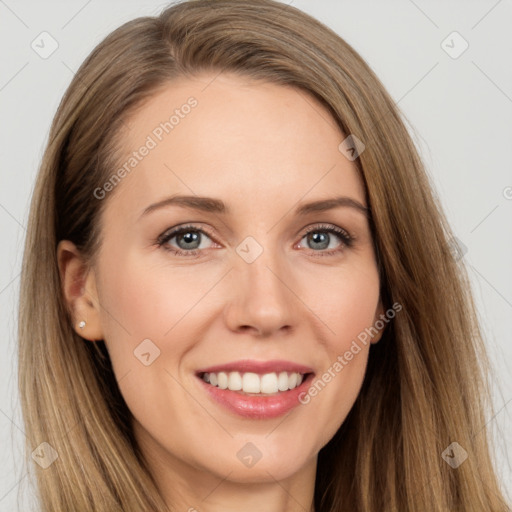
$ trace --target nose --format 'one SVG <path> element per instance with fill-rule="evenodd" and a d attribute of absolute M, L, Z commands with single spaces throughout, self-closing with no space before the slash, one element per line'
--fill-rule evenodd
<path fill-rule="evenodd" d="M 269 251 L 264 251 L 252 264 L 242 260 L 236 262 L 235 267 L 230 274 L 230 300 L 224 309 L 225 321 L 231 330 L 237 332 L 249 332 L 259 337 L 265 337 L 281 335 L 295 327 L 299 314 L 298 300 L 293 291 L 293 279 L 291 273 L 284 262 L 278 262 L 277 258 L 269 257 Z"/>

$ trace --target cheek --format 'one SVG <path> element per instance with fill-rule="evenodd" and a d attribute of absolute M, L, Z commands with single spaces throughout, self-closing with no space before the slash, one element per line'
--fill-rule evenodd
<path fill-rule="evenodd" d="M 318 315 L 325 326 L 323 344 L 324 353 L 322 369 L 316 376 L 307 394 L 302 397 L 302 402 L 309 410 L 308 419 L 311 423 L 310 428 L 314 428 L 317 421 L 322 421 L 323 427 L 318 444 L 318 450 L 331 438 L 345 419 L 357 398 L 364 378 L 370 346 L 371 329 L 374 325 L 379 299 L 379 281 L 377 269 L 370 265 L 332 273 L 324 293 L 320 293 L 320 288 L 316 288 L 316 292 L 310 295 L 311 304 L 315 305 L 313 309 Z"/>
<path fill-rule="evenodd" d="M 376 312 L 379 302 L 379 279 L 377 267 L 370 260 L 357 265 L 340 266 L 338 270 L 327 272 L 321 269 L 317 270 L 313 273 L 303 273 L 301 278 L 304 301 L 310 310 L 312 310 L 325 327 L 321 330 L 326 333 L 325 342 L 326 348 L 332 359 L 339 353 L 348 349 L 352 340 L 374 324 Z"/>
<path fill-rule="evenodd" d="M 114 251 L 106 252 L 101 264 L 101 286 L 98 290 L 101 304 L 101 319 L 104 337 L 122 395 L 135 418 L 149 425 L 156 432 L 163 432 L 170 427 L 161 411 L 172 410 L 185 410 L 185 416 L 191 417 L 195 412 L 184 409 L 186 398 L 183 389 L 174 377 L 179 377 L 178 367 L 182 358 L 194 344 L 197 338 L 194 334 L 194 306 L 205 294 L 212 285 L 207 279 L 199 279 L 192 268 L 170 268 L 149 263 L 140 256 L 116 255 Z"/>
<path fill-rule="evenodd" d="M 103 265 L 101 294 L 102 312 L 102 321 L 106 331 L 106 338 L 116 340 L 129 337 L 132 343 L 139 343 L 145 338 L 159 340 L 165 337 L 187 314 L 190 309 L 205 295 L 210 285 L 208 280 L 195 278 L 193 267 L 175 269 L 148 265 L 141 256 L 137 257 L 111 260 L 106 258 Z M 116 269 L 109 273 L 109 268 Z"/>

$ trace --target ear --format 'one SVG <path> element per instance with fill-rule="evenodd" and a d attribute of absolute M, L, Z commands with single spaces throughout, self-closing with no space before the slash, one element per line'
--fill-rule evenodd
<path fill-rule="evenodd" d="M 372 337 L 371 342 L 373 344 L 377 343 L 381 338 L 386 327 L 387 323 L 381 318 L 386 315 L 384 315 L 385 310 L 381 299 L 379 301 L 375 315 L 373 325 L 375 326 L 377 322 L 384 324 L 384 325 L 375 336 Z"/>
<path fill-rule="evenodd" d="M 67 240 L 62 240 L 57 247 L 57 256 L 63 294 L 72 317 L 74 329 L 80 336 L 91 341 L 102 340 L 103 336 L 100 320 L 100 307 L 98 298 L 94 271 L 86 265 L 82 256 L 74 244 Z M 86 325 L 82 328 L 78 327 L 83 320 Z"/>

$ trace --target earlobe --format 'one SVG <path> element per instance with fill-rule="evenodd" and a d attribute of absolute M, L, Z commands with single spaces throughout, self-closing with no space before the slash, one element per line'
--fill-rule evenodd
<path fill-rule="evenodd" d="M 79 251 L 73 243 L 65 239 L 58 244 L 57 256 L 63 296 L 72 319 L 74 330 L 82 337 L 91 341 L 103 339 L 103 333 L 101 328 L 99 300 L 98 299 L 94 271 L 87 265 Z"/>

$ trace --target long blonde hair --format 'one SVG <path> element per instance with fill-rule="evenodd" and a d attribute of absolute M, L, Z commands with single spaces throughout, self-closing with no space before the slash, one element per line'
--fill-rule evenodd
<path fill-rule="evenodd" d="M 297 9 L 272 0 L 191 0 L 172 5 L 156 17 L 140 17 L 121 26 L 98 45 L 81 66 L 65 94 L 55 116 L 33 194 L 23 262 L 19 320 L 19 387 L 27 437 L 27 454 L 44 441 L 58 453 L 58 459 L 46 469 L 35 466 L 41 511 L 139 512 L 168 510 L 130 430 L 130 413 L 120 393 L 103 341 L 88 343 L 75 333 L 62 291 L 55 251 L 59 240 L 72 240 L 92 264 L 101 241 L 100 222 L 102 209 L 108 198 L 101 202 L 93 195 L 117 167 L 124 119 L 159 89 L 170 85 L 174 79 L 204 71 L 236 73 L 240 76 L 293 86 L 310 93 L 328 108 L 344 134 L 355 134 L 367 147 L 355 161 L 365 185 L 381 281 L 381 294 L 385 304 L 401 303 L 402 309 L 387 328 L 381 341 L 371 348 L 366 376 L 358 399 L 337 434 L 319 453 L 314 502 L 316 512 L 439 511 L 501 512 L 508 509 L 494 471 L 485 413 L 491 408 L 488 363 L 466 272 L 451 249 L 452 234 L 398 108 L 373 72 L 353 48 L 329 28 Z M 469 455 L 459 467 L 453 469 L 440 455 L 455 440 Z"/>

